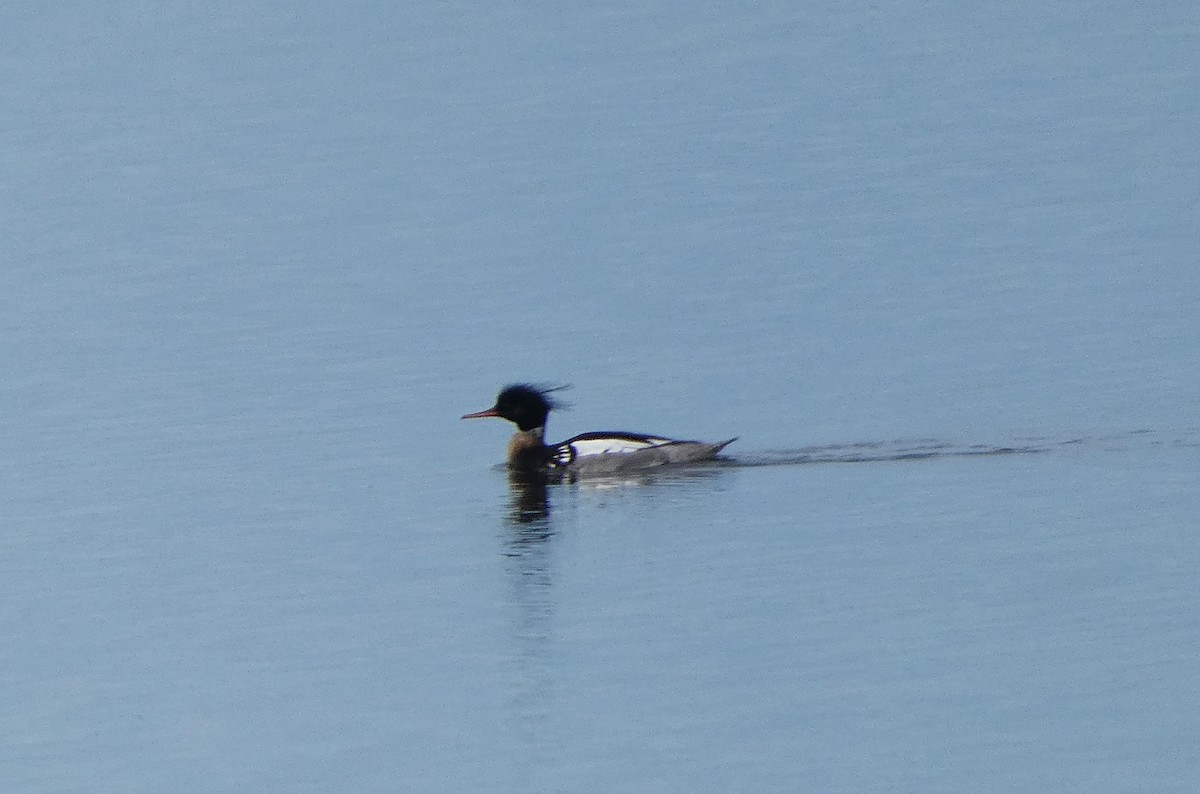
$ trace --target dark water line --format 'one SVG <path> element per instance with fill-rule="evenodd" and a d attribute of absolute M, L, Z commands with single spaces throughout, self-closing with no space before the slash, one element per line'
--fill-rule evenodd
<path fill-rule="evenodd" d="M 915 439 L 824 445 L 733 454 L 721 461 L 724 466 L 740 468 L 797 465 L 874 463 L 920 461 L 960 457 L 988 457 L 1044 454 L 1092 447 L 1106 452 L 1167 447 L 1180 448 L 1200 448 L 1200 433 L 1194 430 L 1173 433 L 1166 437 L 1151 430 L 1138 430 L 1099 436 L 1061 439 L 1029 438 L 1002 444 L 959 444 L 932 439 Z"/>

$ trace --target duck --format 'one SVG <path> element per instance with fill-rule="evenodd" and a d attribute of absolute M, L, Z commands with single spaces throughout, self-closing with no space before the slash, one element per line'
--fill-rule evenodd
<path fill-rule="evenodd" d="M 509 469 L 517 473 L 545 475 L 553 477 L 609 476 L 664 466 L 714 460 L 735 438 L 713 443 L 622 431 L 604 431 L 583 433 L 556 444 L 547 445 L 544 440 L 545 428 L 550 411 L 566 407 L 554 394 L 568 387 L 516 383 L 503 387 L 491 408 L 463 415 L 461 419 L 501 418 L 516 424 L 517 430 L 508 443 L 507 462 Z"/>

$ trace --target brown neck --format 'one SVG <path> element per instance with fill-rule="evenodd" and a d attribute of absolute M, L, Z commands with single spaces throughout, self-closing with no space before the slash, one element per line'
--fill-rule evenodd
<path fill-rule="evenodd" d="M 526 431 L 518 431 L 511 438 L 508 445 L 508 465 L 515 467 L 528 467 L 531 463 L 539 466 L 541 462 L 539 453 L 544 449 L 544 428 L 539 427 Z"/>

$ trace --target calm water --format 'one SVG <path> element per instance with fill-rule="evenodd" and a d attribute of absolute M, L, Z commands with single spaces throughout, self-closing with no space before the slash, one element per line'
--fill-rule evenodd
<path fill-rule="evenodd" d="M 999 7 L 769 3 L 721 12 L 662 2 L 416 9 L 255 3 L 59 5 L 9 13 L 1 37 L 1 290 L 0 620 L 0 777 L 9 791 L 1190 791 L 1200 771 L 1200 534 L 1200 225 L 1200 19 L 1193 5 L 1009 3 Z M 551 437 L 612 428 L 737 441 L 723 465 L 524 493 L 499 471 L 508 425 L 458 422 L 514 379 L 572 382 L 574 408 L 551 419 Z"/>

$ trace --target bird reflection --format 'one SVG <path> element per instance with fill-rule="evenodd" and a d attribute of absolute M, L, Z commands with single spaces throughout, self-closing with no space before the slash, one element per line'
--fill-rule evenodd
<path fill-rule="evenodd" d="M 532 777 L 548 762 L 545 757 L 546 749 L 553 746 L 553 721 L 557 699 L 554 617 L 557 605 L 554 585 L 553 530 L 546 477 L 509 472 L 509 498 L 503 535 L 503 551 L 508 582 L 509 627 L 512 641 L 512 667 L 509 687 L 510 729 L 524 747 L 522 755 Z"/>
<path fill-rule="evenodd" d="M 544 475 L 524 473 L 510 469 L 509 476 L 510 497 L 508 514 L 509 522 L 516 527 L 526 526 L 532 529 L 539 527 L 548 530 L 548 522 L 550 510 L 548 491 L 548 480 Z"/>
<path fill-rule="evenodd" d="M 515 635 L 525 647 L 525 651 L 533 656 L 542 656 L 538 648 L 547 642 L 550 634 L 549 619 L 554 609 L 552 539 L 554 534 L 546 478 L 521 474 L 509 474 L 510 493 L 503 551 L 510 576 Z"/>

